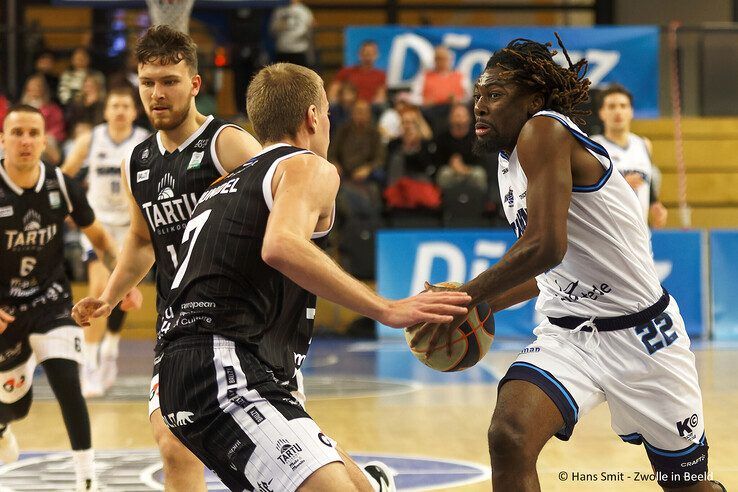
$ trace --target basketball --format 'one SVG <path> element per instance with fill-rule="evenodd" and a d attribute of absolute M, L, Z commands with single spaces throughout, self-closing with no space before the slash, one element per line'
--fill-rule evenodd
<path fill-rule="evenodd" d="M 421 338 L 418 345 L 410 350 L 420 362 L 433 369 L 443 372 L 451 372 L 464 370 L 473 366 L 486 355 L 493 341 L 495 331 L 493 314 L 491 308 L 486 302 L 482 302 L 470 310 L 466 318 L 454 332 L 451 341 L 451 355 L 447 355 L 447 347 L 443 345 L 438 347 L 431 356 L 426 358 L 426 354 L 428 343 L 428 336 Z M 419 325 L 415 325 L 404 330 L 406 340 L 409 346 L 415 332 L 415 328 Z M 458 287 L 462 284 L 452 282 L 445 282 L 437 285 L 444 287 Z"/>

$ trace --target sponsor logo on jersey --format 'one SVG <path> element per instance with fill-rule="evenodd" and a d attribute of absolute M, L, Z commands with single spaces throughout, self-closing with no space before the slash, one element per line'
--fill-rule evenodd
<path fill-rule="evenodd" d="M 198 169 L 201 167 L 201 164 L 204 157 L 204 152 L 193 152 L 191 158 L 187 167 L 187 170 Z"/>
<path fill-rule="evenodd" d="M 140 158 L 142 161 L 146 161 L 149 157 L 150 155 L 150 151 L 148 147 L 141 152 Z"/>
<path fill-rule="evenodd" d="M 41 227 L 41 215 L 31 208 L 23 218 L 23 231 L 13 230 L 8 229 L 3 232 L 6 238 L 6 249 L 14 251 L 33 250 L 37 250 L 47 244 L 56 236 L 57 230 L 57 224 L 52 224 L 46 227 Z"/>
<path fill-rule="evenodd" d="M 194 413 L 186 411 L 180 411 L 175 413 L 170 413 L 167 415 L 162 415 L 164 422 L 169 428 L 182 427 L 187 425 L 193 422 Z"/>
<path fill-rule="evenodd" d="M 209 139 L 200 139 L 195 143 L 194 148 L 201 149 L 203 149 L 207 146 Z"/>
<path fill-rule="evenodd" d="M 292 444 L 287 440 L 281 437 L 276 443 L 280 453 L 278 460 L 281 464 L 287 465 L 294 471 L 306 461 L 300 457 L 303 450 L 298 443 Z"/>
<path fill-rule="evenodd" d="M 157 200 L 161 201 L 175 197 L 173 189 L 175 185 L 175 181 L 173 177 L 170 173 L 167 173 L 160 181 L 157 188 L 158 192 Z"/>
<path fill-rule="evenodd" d="M 138 171 L 137 174 L 136 181 L 137 183 L 148 180 L 149 178 L 150 170 L 146 170 Z"/>
<path fill-rule="evenodd" d="M 61 199 L 59 191 L 52 191 L 48 193 L 50 207 L 53 209 L 56 209 L 60 207 L 61 203 Z"/>
<path fill-rule="evenodd" d="M 10 205 L 6 206 L 0 207 L 0 218 L 13 216 L 14 212 L 13 207 L 12 205 Z"/>
<path fill-rule="evenodd" d="M 174 199 L 164 200 L 157 203 L 153 202 L 149 202 L 141 204 L 150 225 L 158 234 L 164 234 L 184 228 L 196 205 L 197 201 L 197 197 L 195 193 L 184 194 L 179 197 Z"/>

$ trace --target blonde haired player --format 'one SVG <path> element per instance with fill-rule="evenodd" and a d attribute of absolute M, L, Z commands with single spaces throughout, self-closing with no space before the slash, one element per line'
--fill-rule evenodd
<path fill-rule="evenodd" d="M 106 123 L 95 126 L 92 131 L 77 138 L 71 151 L 62 165 L 62 171 L 69 176 L 75 176 L 82 168 L 87 170 L 87 198 L 99 221 L 114 238 L 118 245 L 122 245 L 130 223 L 130 212 L 120 173 L 120 164 L 131 152 L 135 146 L 147 138 L 150 133 L 145 129 L 134 125 L 137 114 L 134 92 L 128 86 L 121 86 L 110 90 L 106 97 L 104 113 Z M 82 390 L 86 397 L 102 396 L 116 380 L 120 333 L 124 319 L 124 312 L 119 304 L 107 320 L 99 318 L 91 321 L 91 325 L 85 332 L 85 362 L 83 371 Z M 88 271 L 89 285 L 89 295 L 96 297 L 101 296 L 110 273 L 96 256 L 88 240 L 83 236 L 81 240 Z M 140 307 L 142 299 L 139 290 L 135 288 L 121 305 L 125 308 Z"/>

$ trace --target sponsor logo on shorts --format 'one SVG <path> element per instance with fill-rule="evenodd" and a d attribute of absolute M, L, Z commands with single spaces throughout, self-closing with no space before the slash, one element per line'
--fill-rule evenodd
<path fill-rule="evenodd" d="M 193 422 L 194 413 L 186 411 L 180 411 L 175 413 L 170 413 L 167 415 L 162 415 L 163 422 L 170 428 L 181 427 Z"/>
<path fill-rule="evenodd" d="M 331 441 L 326 435 L 321 432 L 319 433 L 318 434 L 318 439 L 325 445 L 332 448 L 333 447 L 333 443 Z"/>
<path fill-rule="evenodd" d="M 225 366 L 224 369 L 226 375 L 226 379 L 227 385 L 236 385 L 237 381 L 235 371 L 233 366 Z"/>
<path fill-rule="evenodd" d="M 258 425 L 265 420 L 265 417 L 257 408 L 253 407 L 246 411 L 247 412 L 254 422 Z"/>
<path fill-rule="evenodd" d="M 227 398 L 230 400 L 236 397 L 237 395 L 237 389 L 233 388 L 228 388 L 227 391 Z"/>
<path fill-rule="evenodd" d="M 686 439 L 691 440 L 695 439 L 695 435 L 693 431 L 697 426 L 700 421 L 696 413 L 691 416 L 681 421 L 677 421 L 676 424 L 677 430 L 680 436 Z"/>
<path fill-rule="evenodd" d="M 278 459 L 279 462 L 290 467 L 293 471 L 300 467 L 305 461 L 305 460 L 301 458 L 301 453 L 303 450 L 298 443 L 291 444 L 288 440 L 282 438 L 277 441 L 277 445 L 280 452 Z"/>
<path fill-rule="evenodd" d="M 521 350 L 520 354 L 537 353 L 541 351 L 541 348 L 539 347 L 527 347 L 522 350 Z"/>
<path fill-rule="evenodd" d="M 239 440 L 237 439 L 234 444 L 230 447 L 227 453 L 227 458 L 230 462 L 229 465 L 234 471 L 237 471 L 237 468 L 235 464 L 231 461 L 236 452 L 243 447 L 243 443 Z"/>
<path fill-rule="evenodd" d="M 242 396 L 238 395 L 230 400 L 233 401 L 231 402 L 242 408 L 246 408 L 250 403 L 247 399 Z"/>
<path fill-rule="evenodd" d="M 18 342 L 17 344 L 5 351 L 0 354 L 0 364 L 12 358 L 16 357 L 20 355 L 22 351 L 22 342 Z"/>
<path fill-rule="evenodd" d="M 156 395 L 157 396 L 159 393 L 159 383 L 155 383 L 152 388 L 150 392 L 149 399 L 149 401 L 152 401 Z"/>
<path fill-rule="evenodd" d="M 18 378 L 11 378 L 7 380 L 3 383 L 3 388 L 6 392 L 11 393 L 17 389 L 21 389 L 25 384 L 26 378 L 23 374 Z"/>
<path fill-rule="evenodd" d="M 704 454 L 701 455 L 697 458 L 691 461 L 681 463 L 680 465 L 682 468 L 686 468 L 691 467 L 706 460 L 707 459 L 706 454 L 702 453 Z"/>
<path fill-rule="evenodd" d="M 271 479 L 267 482 L 264 481 L 258 482 L 258 491 L 261 492 L 273 492 L 275 491 L 271 488 L 271 484 L 273 480 L 274 479 Z"/>

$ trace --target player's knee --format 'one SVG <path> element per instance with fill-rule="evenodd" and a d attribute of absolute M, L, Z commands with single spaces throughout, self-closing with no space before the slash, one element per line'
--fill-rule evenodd
<path fill-rule="evenodd" d="M 498 467 L 514 463 L 518 465 L 531 461 L 534 463 L 538 453 L 529 446 L 522 427 L 506 419 L 493 419 L 488 431 L 488 443 L 490 455 L 493 465 Z"/>
<path fill-rule="evenodd" d="M 155 435 L 158 448 L 165 468 L 169 469 L 176 468 L 185 468 L 197 464 L 197 460 L 181 442 L 170 432 L 162 432 Z"/>

